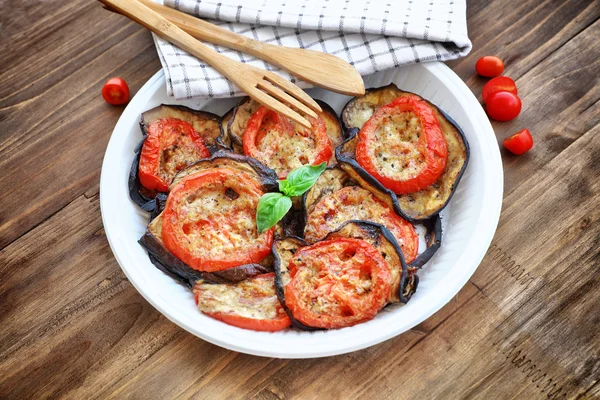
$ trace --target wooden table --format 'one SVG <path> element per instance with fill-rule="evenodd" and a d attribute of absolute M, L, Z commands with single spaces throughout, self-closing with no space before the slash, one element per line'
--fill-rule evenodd
<path fill-rule="evenodd" d="M 503 212 L 492 246 L 472 279 L 449 304 L 423 323 L 408 332 L 369 349 L 326 359 L 284 360 L 255 357 L 224 350 L 188 334 L 156 311 L 129 283 L 111 253 L 102 226 L 98 195 L 101 162 L 110 134 L 123 109 L 104 104 L 99 93 L 105 79 L 118 74 L 128 81 L 133 93 L 161 67 L 149 33 L 137 25 L 105 11 L 94 1 L 29 0 L 24 2 L 0 0 L 0 306 L 0 398 L 97 397 L 167 398 L 171 397 L 228 398 L 443 398 L 600 398 L 600 105 L 600 39 L 600 1 L 469 1 L 468 13 L 469 33 L 475 46 L 469 57 L 449 63 L 478 96 L 485 81 L 473 74 L 475 61 L 482 55 L 497 54 L 507 62 L 506 74 L 516 79 L 524 107 L 518 120 L 493 124 L 499 141 L 522 128 L 529 127 L 536 141 L 533 151 L 519 158 L 502 150 L 505 178 Z"/>

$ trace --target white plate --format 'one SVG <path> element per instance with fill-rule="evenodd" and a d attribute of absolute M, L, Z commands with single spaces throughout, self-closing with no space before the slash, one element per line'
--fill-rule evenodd
<path fill-rule="evenodd" d="M 285 358 L 305 358 L 337 355 L 365 348 L 405 332 L 432 315 L 449 301 L 462 287 L 475 271 L 490 244 L 496 228 L 501 208 L 503 184 L 502 166 L 497 142 L 491 126 L 479 103 L 465 84 L 446 66 L 440 62 L 414 65 L 378 73 L 365 78 L 365 87 L 377 87 L 393 82 L 402 89 L 417 93 L 437 105 L 454 119 L 466 134 L 471 150 L 469 165 L 450 204 L 443 212 L 444 230 L 442 246 L 431 261 L 419 272 L 420 282 L 416 293 L 408 304 L 388 307 L 373 320 L 353 327 L 329 331 L 307 332 L 292 330 L 274 333 L 256 332 L 230 326 L 201 314 L 196 308 L 191 292 L 151 264 L 145 251 L 137 242 L 147 228 L 148 216 L 129 199 L 127 179 L 134 153 L 134 146 L 142 139 L 138 123 L 141 113 L 162 103 L 177 103 L 223 115 L 238 99 L 197 99 L 186 101 L 176 101 L 166 96 L 164 76 L 161 70 L 143 86 L 125 109 L 114 130 L 104 158 L 100 186 L 100 202 L 105 231 L 114 255 L 130 281 L 149 302 L 169 319 L 191 333 L 214 344 L 233 350 L 254 355 Z M 349 97 L 314 88 L 310 94 L 327 102 L 339 113 Z"/>

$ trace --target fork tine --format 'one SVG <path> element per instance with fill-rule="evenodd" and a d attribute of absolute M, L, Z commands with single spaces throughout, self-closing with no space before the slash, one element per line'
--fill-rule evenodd
<path fill-rule="evenodd" d="M 271 95 L 273 97 L 285 103 L 287 103 L 298 110 L 314 118 L 318 117 L 316 113 L 305 105 L 297 100 L 296 99 L 277 87 L 266 81 L 257 83 L 257 87 Z"/>
<path fill-rule="evenodd" d="M 321 112 L 322 110 L 320 106 L 306 93 L 296 85 L 287 80 L 280 76 L 272 72 L 264 73 L 264 79 L 276 86 L 278 86 L 286 92 L 293 96 L 297 99 L 302 102 L 316 112 Z"/>
<path fill-rule="evenodd" d="M 310 122 L 289 107 L 285 105 L 273 97 L 266 93 L 256 88 L 246 92 L 250 97 L 269 108 L 288 117 L 289 118 L 294 121 L 309 129 L 312 128 Z"/>

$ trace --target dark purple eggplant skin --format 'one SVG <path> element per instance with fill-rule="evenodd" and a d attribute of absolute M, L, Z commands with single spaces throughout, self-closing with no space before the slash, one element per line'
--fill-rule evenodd
<path fill-rule="evenodd" d="M 192 288 L 198 280 L 202 280 L 207 283 L 218 284 L 239 282 L 254 276 L 273 271 L 269 268 L 258 264 L 248 264 L 221 271 L 209 272 L 196 271 L 171 254 L 157 238 L 149 232 L 146 232 L 139 242 L 148 252 L 151 262 L 159 269 L 190 288 Z"/>
<path fill-rule="evenodd" d="M 307 245 L 305 241 L 298 237 L 291 236 L 274 241 L 272 247 L 272 253 L 274 257 L 274 264 L 275 280 L 274 278 L 276 293 L 277 297 L 282 307 L 290 319 L 293 326 L 301 330 L 308 331 L 324 330 L 321 328 L 316 328 L 308 326 L 299 321 L 295 318 L 285 302 L 285 289 L 282 278 L 282 258 L 277 248 L 280 243 L 284 241 L 290 241 L 297 249 Z"/>
<path fill-rule="evenodd" d="M 383 225 L 369 221 L 357 220 L 350 220 L 343 224 L 334 231 L 330 232 L 323 240 L 327 240 L 335 237 L 348 226 L 354 224 L 359 227 L 365 234 L 369 236 L 370 241 L 376 244 L 381 242 L 380 235 L 391 244 L 400 260 L 402 268 L 402 273 L 398 293 L 400 303 L 406 304 L 415 292 L 418 282 L 418 277 L 415 275 L 409 278 L 409 270 L 405 260 L 404 256 L 400 247 L 392 233 Z M 408 289 L 410 284 L 414 285 L 410 290 Z"/>
<path fill-rule="evenodd" d="M 450 116 L 434 104 L 425 99 L 423 99 L 437 110 L 456 130 L 465 147 L 465 161 L 454 182 L 451 189 L 450 194 L 443 205 L 432 213 L 423 218 L 415 218 L 411 217 L 401 209 L 396 195 L 382 185 L 357 163 L 353 155 L 347 154 L 342 154 L 344 146 L 348 146 L 351 141 L 355 139 L 360 129 L 349 125 L 344 117 L 347 109 L 351 103 L 358 98 L 352 98 L 343 108 L 341 114 L 342 125 L 348 137 L 344 143 L 336 148 L 336 157 L 339 163 L 351 167 L 362 178 L 369 184 L 377 188 L 390 194 L 395 209 L 402 217 L 415 224 L 424 222 L 438 214 L 448 205 L 454 194 L 466 169 L 470 159 L 470 147 L 463 130 Z M 399 90 L 392 82 L 390 84 L 379 87 L 367 89 L 365 96 L 373 92 L 392 86 Z M 411 92 L 403 91 L 403 92 L 412 94 L 419 95 Z"/>
<path fill-rule="evenodd" d="M 129 194 L 132 201 L 145 211 L 150 212 L 154 211 L 155 204 L 154 199 L 157 193 L 156 191 L 149 191 L 142 186 L 138 176 L 138 172 L 141 149 L 146 138 L 146 135 L 136 147 L 134 156 L 128 179 Z"/>
<path fill-rule="evenodd" d="M 427 249 L 409 264 L 409 268 L 416 268 L 420 269 L 430 260 L 440 247 L 442 242 L 442 220 L 439 214 L 428 220 L 423 222 L 423 224 L 427 230 L 426 237 Z"/>

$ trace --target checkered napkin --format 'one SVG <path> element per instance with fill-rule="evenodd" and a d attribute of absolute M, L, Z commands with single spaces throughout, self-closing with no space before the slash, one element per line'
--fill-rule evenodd
<path fill-rule="evenodd" d="M 469 54 L 471 43 L 467 35 L 465 0 L 164 0 L 165 5 L 202 18 L 232 31 L 263 42 L 330 53 L 353 64 L 362 76 L 406 64 L 454 59 Z M 196 97 L 229 97 L 241 95 L 241 91 L 214 69 L 170 43 L 155 36 L 155 42 L 166 77 L 168 94 L 178 99 L 186 99 Z M 208 44 L 212 48 L 236 60 L 279 73 L 299 86 L 307 89 L 310 85 L 263 61 L 237 51 Z"/>

